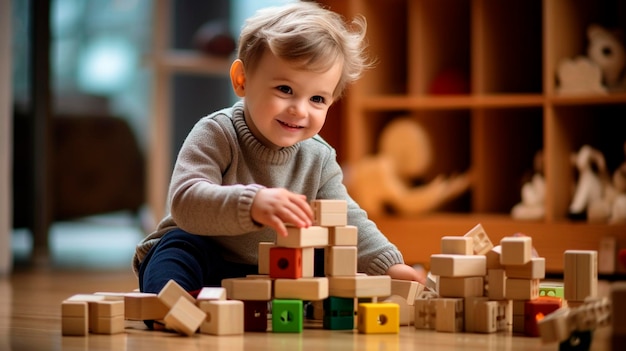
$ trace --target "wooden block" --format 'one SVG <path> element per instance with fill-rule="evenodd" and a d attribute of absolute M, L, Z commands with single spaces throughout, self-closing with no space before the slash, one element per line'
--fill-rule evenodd
<path fill-rule="evenodd" d="M 314 277 L 315 259 L 315 248 L 311 247 L 302 248 L 302 278 Z"/>
<path fill-rule="evenodd" d="M 270 264 L 270 248 L 277 246 L 272 242 L 259 242 L 258 247 L 258 274 L 269 274 Z"/>
<path fill-rule="evenodd" d="M 439 293 L 441 297 L 460 297 L 483 296 L 484 290 L 484 282 L 483 277 L 445 277 L 441 276 L 439 279 Z"/>
<path fill-rule="evenodd" d="M 483 255 L 460 255 L 438 254 L 434 254 L 430 256 L 431 274 L 441 277 L 457 277 L 480 276 L 486 275 L 486 257 Z"/>
<path fill-rule="evenodd" d="M 317 199 L 311 201 L 311 206 L 314 213 L 342 213 L 347 214 L 347 200 L 327 199 Z"/>
<path fill-rule="evenodd" d="M 517 279 L 507 278 L 506 281 L 506 292 L 505 290 L 506 299 L 515 300 L 533 300 L 539 298 L 539 279 Z"/>
<path fill-rule="evenodd" d="M 272 279 L 232 278 L 228 279 L 224 279 L 221 283 L 227 292 L 227 298 L 233 300 L 266 301 L 270 301 L 272 298 Z"/>
<path fill-rule="evenodd" d="M 504 269 L 488 269 L 487 280 L 487 295 L 490 300 L 502 300 L 506 298 L 506 281 L 507 277 Z"/>
<path fill-rule="evenodd" d="M 473 317 L 475 322 L 474 329 L 475 332 L 484 333 L 494 333 L 498 331 L 499 323 L 503 316 L 499 316 L 499 305 L 497 301 L 483 301 L 476 306 Z"/>
<path fill-rule="evenodd" d="M 597 297 L 597 283 L 598 279 L 597 266 L 597 251 L 591 250 L 567 250 L 564 254 L 564 289 L 565 299 L 569 301 L 582 301 L 587 297 Z"/>
<path fill-rule="evenodd" d="M 324 277 L 320 277 L 316 278 L 284 279 L 276 279 L 274 283 L 274 297 L 277 299 L 296 299 L 310 301 L 316 301 L 326 299 L 329 295 L 329 285 L 328 278 Z"/>
<path fill-rule="evenodd" d="M 269 274 L 271 278 L 283 278 L 296 279 L 302 277 L 302 248 L 295 248 L 279 247 L 277 246 L 270 249 L 270 270 Z"/>
<path fill-rule="evenodd" d="M 473 249 L 473 244 L 474 242 L 472 237 L 464 236 L 445 236 L 441 238 L 441 253 L 444 254 L 472 255 L 474 254 Z"/>
<path fill-rule="evenodd" d="M 190 336 L 195 333 L 206 318 L 206 313 L 182 295 L 172 306 L 169 312 L 164 318 L 166 328 L 172 329 L 180 333 Z"/>
<path fill-rule="evenodd" d="M 346 277 L 329 277 L 329 296 L 342 297 L 382 297 L 389 296 L 391 292 L 391 277 L 386 275 L 376 276 L 356 275 L 358 276 Z"/>
<path fill-rule="evenodd" d="M 267 301 L 243 301 L 244 305 L 244 331 L 249 332 L 265 332 L 267 329 L 267 324 L 268 306 Z"/>
<path fill-rule="evenodd" d="M 513 315 L 524 315 L 525 313 L 525 304 L 527 300 L 512 300 L 512 311 Z"/>
<path fill-rule="evenodd" d="M 570 308 L 562 308 L 541 319 L 537 324 L 542 341 L 544 344 L 556 342 L 559 343 L 568 339 L 574 329 L 575 325 L 570 314 Z"/>
<path fill-rule="evenodd" d="M 99 334 L 105 334 L 110 335 L 122 333 L 125 331 L 125 324 L 123 315 L 116 315 L 118 316 L 106 317 L 90 318 L 89 328 L 92 333 Z"/>
<path fill-rule="evenodd" d="M 330 246 L 325 248 L 325 263 L 324 268 L 326 276 L 355 276 L 357 272 L 357 246 Z"/>
<path fill-rule="evenodd" d="M 516 315 L 514 314 L 512 318 L 513 321 L 512 326 L 512 332 L 518 334 L 524 334 L 525 319 L 525 315 Z"/>
<path fill-rule="evenodd" d="M 88 303 L 85 301 L 76 301 L 66 300 L 61 303 L 62 333 L 63 336 L 84 336 L 88 334 Z"/>
<path fill-rule="evenodd" d="M 435 326 L 435 330 L 439 332 L 463 332 L 463 326 L 464 315 L 463 304 L 463 298 L 436 298 L 436 312 L 437 314 Z"/>
<path fill-rule="evenodd" d="M 236 300 L 203 300 L 198 302 L 199 308 L 206 313 L 206 317 L 200 327 L 200 332 L 205 334 L 216 335 L 241 335 L 244 331 L 244 302 Z"/>
<path fill-rule="evenodd" d="M 479 223 L 463 236 L 470 237 L 473 239 L 473 251 L 475 255 L 483 255 L 493 248 L 493 244 L 484 230 L 481 224 Z"/>
<path fill-rule="evenodd" d="M 328 228 L 317 226 L 313 226 L 306 228 L 299 228 L 287 226 L 288 236 L 277 236 L 276 244 L 277 246 L 293 248 L 312 247 L 323 247 L 328 245 Z"/>
<path fill-rule="evenodd" d="M 418 282 L 405 280 L 391 279 L 391 295 L 401 296 L 409 305 L 413 305 L 415 300 L 418 296 L 426 287 Z"/>
<path fill-rule="evenodd" d="M 328 228 L 329 232 L 329 246 L 357 246 L 358 242 L 358 227 L 350 225 L 344 226 L 336 226 Z"/>
<path fill-rule="evenodd" d="M 65 300 L 66 301 L 79 301 L 88 302 L 105 301 L 110 300 L 108 296 L 104 295 L 88 294 L 75 294 Z"/>
<path fill-rule="evenodd" d="M 545 257 L 533 257 L 529 262 L 523 265 L 507 265 L 505 269 L 506 269 L 506 275 L 508 278 L 529 279 L 545 279 Z"/>
<path fill-rule="evenodd" d="M 105 317 L 124 316 L 125 312 L 125 304 L 123 300 L 111 301 L 104 300 L 106 301 L 96 301 L 89 304 L 89 315 L 95 318 L 101 317 Z"/>
<path fill-rule="evenodd" d="M 196 298 L 196 302 L 197 304 L 202 301 L 225 300 L 226 300 L 226 289 L 222 287 L 203 287 L 198 294 Z"/>
<path fill-rule="evenodd" d="M 471 296 L 473 297 L 468 297 L 464 299 L 464 332 L 476 332 L 476 325 L 477 319 L 475 310 L 479 303 L 488 301 L 488 298 L 483 296 Z"/>
<path fill-rule="evenodd" d="M 302 300 L 283 299 L 274 299 L 272 303 L 272 332 L 302 333 L 303 328 L 303 304 Z"/>
<path fill-rule="evenodd" d="M 626 282 L 616 282 L 611 284 L 611 293 L 610 293 L 612 304 L 612 321 L 611 319 L 613 335 L 617 335 L 626 336 Z"/>
<path fill-rule="evenodd" d="M 436 298 L 425 298 L 421 299 L 419 298 L 414 301 L 414 325 L 416 329 L 429 329 L 434 330 L 435 328 L 437 314 L 436 305 Z"/>
<path fill-rule="evenodd" d="M 314 200 L 310 202 L 314 213 L 314 219 L 313 221 L 314 225 L 328 227 L 339 226 L 343 226 L 347 225 L 347 201 L 343 200 Z"/>
<path fill-rule="evenodd" d="M 439 290 L 439 285 L 438 280 L 439 282 L 439 276 L 432 274 L 432 271 L 429 271 L 426 278 L 426 287 L 430 290 L 436 292 Z"/>
<path fill-rule="evenodd" d="M 360 303 L 358 306 L 358 332 L 365 334 L 397 334 L 399 331 L 399 306 L 394 303 Z"/>
<path fill-rule="evenodd" d="M 127 293 L 124 297 L 124 311 L 125 319 L 130 320 L 162 320 L 170 309 L 158 298 L 157 294 L 136 292 L 137 293 Z"/>
<path fill-rule="evenodd" d="M 486 268 L 489 269 L 503 269 L 504 267 L 500 262 L 501 250 L 501 246 L 497 245 L 490 250 L 485 254 L 486 258 Z"/>
<path fill-rule="evenodd" d="M 503 265 L 523 265 L 529 262 L 532 257 L 532 238 L 527 236 L 512 236 L 510 237 L 504 237 L 500 242 L 501 250 L 500 263 Z"/>
<path fill-rule="evenodd" d="M 385 298 L 380 302 L 389 303 L 396 303 L 399 307 L 399 326 L 409 326 L 414 324 L 415 309 L 413 305 L 414 301 L 410 304 L 408 303 L 407 299 L 401 296 L 392 294 L 391 296 Z"/>
<path fill-rule="evenodd" d="M 524 333 L 526 336 L 537 337 L 539 336 L 538 321 L 544 318 L 551 313 L 561 308 L 561 301 L 557 298 L 538 298 L 538 299 L 526 301 L 524 309 Z"/>
<path fill-rule="evenodd" d="M 157 296 L 162 301 L 164 305 L 171 309 L 175 303 L 176 303 L 181 296 L 191 303 L 195 303 L 195 299 L 177 283 L 173 280 L 169 280 L 167 284 L 160 291 Z"/>

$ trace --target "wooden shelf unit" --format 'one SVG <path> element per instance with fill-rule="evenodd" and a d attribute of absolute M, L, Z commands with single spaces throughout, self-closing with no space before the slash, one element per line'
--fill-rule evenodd
<path fill-rule="evenodd" d="M 626 94 L 559 96 L 556 92 L 556 70 L 559 60 L 585 54 L 587 25 L 594 23 L 626 29 L 626 3 L 618 1 L 571 0 L 360 0 L 338 1 L 321 1 L 348 18 L 360 13 L 367 18 L 370 51 L 379 63 L 350 89 L 343 104 L 343 122 L 342 158 L 348 164 L 376 151 L 376 140 L 386 123 L 399 116 L 410 116 L 421 123 L 432 135 L 437 159 L 427 177 L 471 170 L 475 178 L 470 193 L 449 209 L 429 215 L 412 218 L 389 216 L 374 219 L 382 230 L 403 252 L 408 263 L 428 263 L 430 254 L 439 252 L 439 238 L 445 235 L 461 235 L 480 222 L 493 240 L 519 232 L 532 236 L 539 254 L 547 258 L 548 271 L 562 272 L 562 253 L 567 249 L 597 249 L 599 241 L 604 236 L 616 236 L 621 247 L 626 247 L 626 225 L 592 224 L 569 221 L 567 213 L 576 176 L 568 157 L 586 143 L 604 151 L 611 172 L 624 160 L 623 144 L 626 139 Z M 545 219 L 531 222 L 514 220 L 509 215 L 511 209 L 520 199 L 521 182 L 525 173 L 531 170 L 535 153 L 543 149 L 547 187 Z M 444 72 L 462 72 L 467 78 L 468 94 L 434 95 L 429 93 L 433 81 Z"/>

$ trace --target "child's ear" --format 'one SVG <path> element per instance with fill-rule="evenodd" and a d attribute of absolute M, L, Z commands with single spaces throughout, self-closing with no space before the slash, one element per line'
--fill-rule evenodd
<path fill-rule="evenodd" d="M 245 97 L 245 85 L 246 79 L 244 67 L 243 63 L 240 59 L 236 59 L 232 64 L 230 70 L 230 75 L 231 81 L 235 94 L 239 97 Z"/>

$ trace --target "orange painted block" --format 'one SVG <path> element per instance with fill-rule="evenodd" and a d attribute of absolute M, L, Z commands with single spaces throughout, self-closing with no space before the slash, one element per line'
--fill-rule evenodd
<path fill-rule="evenodd" d="M 274 299 L 296 299 L 310 301 L 317 301 L 325 299 L 329 296 L 329 285 L 328 278 L 324 277 L 316 277 L 312 278 L 288 279 L 276 279 L 274 283 Z"/>
<path fill-rule="evenodd" d="M 328 228 L 329 232 L 329 246 L 357 246 L 358 242 L 358 227 L 350 225 L 344 226 L 336 226 Z"/>
<path fill-rule="evenodd" d="M 435 326 L 435 330 L 439 332 L 462 332 L 464 327 L 463 320 L 464 322 L 464 302 L 462 298 L 436 298 L 436 312 L 437 314 Z"/>
<path fill-rule="evenodd" d="M 506 275 L 508 278 L 529 279 L 541 279 L 545 278 L 545 257 L 533 257 L 530 261 L 523 265 L 507 265 L 505 269 L 506 271 Z"/>
<path fill-rule="evenodd" d="M 287 226 L 288 236 L 277 236 L 276 245 L 282 247 L 294 248 L 313 247 L 323 247 L 328 245 L 328 228 L 319 226 L 313 226 L 306 228 L 300 228 Z"/>
<path fill-rule="evenodd" d="M 205 334 L 216 335 L 240 335 L 244 333 L 244 304 L 242 301 L 234 300 L 213 300 L 211 301 L 203 301 L 199 302 L 200 309 L 206 313 L 206 317 L 200 327 L 200 332 Z"/>
<path fill-rule="evenodd" d="M 206 318 L 206 313 L 183 296 L 181 296 L 174 304 L 164 319 L 167 328 L 172 329 L 182 334 L 189 336 L 195 333 Z"/>
<path fill-rule="evenodd" d="M 532 238 L 527 236 L 513 236 L 511 237 L 504 237 L 500 242 L 501 250 L 500 263 L 503 265 L 523 265 L 529 262 L 532 256 Z"/>
<path fill-rule="evenodd" d="M 472 237 L 460 236 L 445 236 L 441 238 L 441 253 L 444 254 L 472 255 L 474 254 L 473 250 L 473 246 L 474 242 Z"/>
<path fill-rule="evenodd" d="M 302 277 L 302 248 L 272 247 L 270 250 L 270 261 L 269 274 L 271 278 L 283 278 L 296 279 Z"/>
<path fill-rule="evenodd" d="M 357 246 L 330 246 L 325 248 L 325 263 L 324 268 L 326 276 L 355 276 L 357 272 Z"/>
<path fill-rule="evenodd" d="M 430 258 L 431 274 L 441 277 L 457 277 L 480 276 L 486 275 L 486 257 L 483 255 L 461 255 L 439 254 L 433 254 Z"/>
<path fill-rule="evenodd" d="M 473 251 L 475 255 L 483 255 L 493 248 L 493 244 L 480 223 L 479 223 L 463 236 L 470 237 L 473 239 Z"/>

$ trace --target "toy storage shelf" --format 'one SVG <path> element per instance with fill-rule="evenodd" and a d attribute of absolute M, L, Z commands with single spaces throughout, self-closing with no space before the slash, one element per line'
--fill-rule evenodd
<path fill-rule="evenodd" d="M 626 3 L 618 1 L 522 0 L 386 0 L 321 1 L 349 18 L 359 13 L 367 17 L 369 50 L 378 60 L 376 68 L 367 72 L 361 80 L 348 91 L 343 106 L 344 143 L 341 151 L 347 165 L 375 152 L 379 134 L 386 123 L 400 116 L 409 116 L 420 122 L 431 133 L 437 160 L 428 176 L 471 170 L 474 181 L 469 194 L 436 213 L 412 217 L 385 216 L 373 219 L 388 237 L 401 248 L 408 263 L 427 263 L 431 254 L 439 251 L 439 239 L 445 235 L 462 235 L 480 222 L 494 242 L 518 232 L 532 236 L 534 245 L 542 256 L 546 257 L 548 271 L 557 273 L 562 271 L 563 252 L 567 249 L 597 249 L 603 236 L 616 236 L 620 247 L 626 247 L 626 224 L 593 224 L 568 220 L 567 214 L 576 175 L 569 161 L 569 155 L 588 143 L 604 152 L 611 173 L 624 159 L 623 144 L 626 139 L 626 94 L 560 96 L 556 91 L 556 69 L 560 60 L 584 54 L 586 45 L 586 27 L 592 23 L 626 29 Z M 520 201 L 521 180 L 532 169 L 534 154 L 543 149 L 545 163 L 544 168 L 547 186 L 545 219 L 535 221 L 513 220 L 509 214 L 513 206 Z M 432 94 L 432 83 L 448 72 L 458 80 L 465 80 L 466 91 L 449 95 Z"/>

